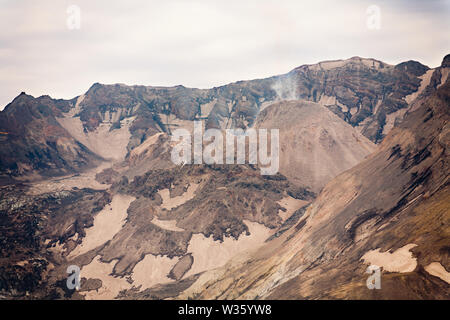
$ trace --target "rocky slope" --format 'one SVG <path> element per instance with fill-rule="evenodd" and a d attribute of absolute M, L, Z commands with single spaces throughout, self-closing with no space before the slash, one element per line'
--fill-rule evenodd
<path fill-rule="evenodd" d="M 245 128 L 253 126 L 259 112 L 277 100 L 298 99 L 313 101 L 327 106 L 331 111 L 356 128 L 365 136 L 374 142 L 379 142 L 397 121 L 401 120 L 409 105 L 419 96 L 441 85 L 448 75 L 449 66 L 444 64 L 439 68 L 431 69 L 415 61 L 409 61 L 393 66 L 376 60 L 355 57 L 347 60 L 329 61 L 299 67 L 286 74 L 264 79 L 238 82 L 210 89 L 192 89 L 181 86 L 171 87 L 159 87 L 94 84 L 86 93 L 71 100 L 55 100 L 45 96 L 36 98 L 23 94 L 19 96 L 0 113 L 0 141 L 2 153 L 0 170 L 4 178 L 21 175 L 25 172 L 33 173 L 58 172 L 62 173 L 76 170 L 89 163 L 94 153 L 101 158 L 121 160 L 132 150 L 148 138 L 158 132 L 170 133 L 174 128 L 187 125 L 195 119 L 204 119 L 207 128 Z"/>
<path fill-rule="evenodd" d="M 165 170 L 153 170 L 128 182 L 125 177 L 113 185 L 109 190 L 76 189 L 38 194 L 31 194 L 28 186 L 4 187 L 0 190 L 2 197 L 0 204 L 2 240 L 0 292 L 6 298 L 25 298 L 27 290 L 35 298 L 82 298 L 91 299 L 123 297 L 146 294 L 146 290 L 160 284 L 168 284 L 174 287 L 172 296 L 178 294 L 196 279 L 198 273 L 221 266 L 233 257 L 263 244 L 269 236 L 277 237 L 283 233 L 286 225 L 295 223 L 301 215 L 294 215 L 295 211 L 310 202 L 312 194 L 293 185 L 282 175 L 267 177 L 261 176 L 258 169 L 246 166 L 211 166 L 199 165 L 181 167 Z M 65 289 L 66 269 L 69 264 L 81 267 L 83 282 L 79 293 Z M 16 194 L 19 187 L 22 195 Z"/>
<path fill-rule="evenodd" d="M 68 101 L 20 94 L 0 115 L 1 172 L 4 178 L 0 187 L 0 298 L 41 298 L 52 299 L 271 298 L 448 298 L 448 197 L 449 89 L 448 72 L 450 63 L 447 55 L 440 68 L 430 69 L 415 62 L 391 66 L 374 60 L 357 58 L 300 67 L 285 75 L 259 80 L 239 82 L 210 90 L 95 84 L 84 95 Z M 256 165 L 174 165 L 170 160 L 170 131 L 180 127 L 190 128 L 196 118 L 204 120 L 206 127 L 229 128 L 280 128 L 281 174 L 263 177 Z M 365 285 L 367 264 L 376 262 L 383 267 L 382 290 L 368 290 Z M 66 269 L 70 264 L 81 267 L 82 282 L 80 291 L 67 290 Z M 391 131 L 372 154 L 373 142 L 383 136 L 383 131 Z M 31 174 L 41 174 L 40 181 L 26 181 Z M 332 178 L 312 204 L 315 194 Z M 291 97 L 296 101 L 273 102 Z"/>
<path fill-rule="evenodd" d="M 256 298 L 277 299 L 449 299 L 450 276 L 449 243 L 450 236 L 449 195 L 450 80 L 426 97 L 421 98 L 415 110 L 410 112 L 402 123 L 391 131 L 376 151 L 361 163 L 332 180 L 308 209 L 298 224 L 280 237 L 241 259 L 232 261 L 224 267 L 201 275 L 198 280 L 179 297 L 184 298 L 194 297 L 202 299 L 252 299 Z M 382 268 L 381 290 L 369 290 L 366 286 L 366 269 L 371 263 Z M 443 65 L 449 60 L 446 56 Z"/>
<path fill-rule="evenodd" d="M 63 112 L 70 109 L 70 102 L 61 100 L 54 100 L 47 96 L 43 96 L 36 99 L 26 94 L 22 93 L 0 113 L 0 180 L 9 181 L 11 177 L 29 174 L 44 174 L 48 176 L 75 172 L 95 163 L 100 159 L 96 154 L 88 149 L 57 123 L 56 117 L 61 116 Z"/>
<path fill-rule="evenodd" d="M 347 123 L 325 107 L 317 103 L 296 100 L 298 101 L 286 101 L 273 104 L 261 111 L 256 121 L 255 128 L 280 129 L 280 172 L 293 182 L 317 193 L 323 188 L 326 183 L 340 173 L 352 167 L 361 161 L 375 149 L 375 145 Z"/>

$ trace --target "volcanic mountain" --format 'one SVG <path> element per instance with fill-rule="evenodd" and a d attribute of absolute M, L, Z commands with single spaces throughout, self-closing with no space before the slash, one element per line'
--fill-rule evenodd
<path fill-rule="evenodd" d="M 247 298 L 448 298 L 449 201 L 448 197 L 449 89 L 448 75 L 450 56 L 446 56 L 440 68 L 431 69 L 411 60 L 394 66 L 373 59 L 355 58 L 302 66 L 286 74 L 265 79 L 242 81 L 211 89 L 199 89 L 95 84 L 84 94 L 69 100 L 56 100 L 46 96 L 35 98 L 22 93 L 0 112 L 0 291 L 1 298 L 79 299 Z M 171 134 L 175 128 L 190 128 L 195 120 L 203 121 L 205 128 L 267 128 L 280 130 L 280 173 L 263 177 L 257 165 L 175 165 L 169 160 L 172 147 Z M 383 270 L 381 291 L 366 289 L 367 264 L 379 264 Z M 80 266 L 82 279 L 80 291 L 66 288 L 68 265 Z"/>
<path fill-rule="evenodd" d="M 101 158 L 78 141 L 57 122 L 56 117 L 61 115 L 70 109 L 70 102 L 61 100 L 54 100 L 47 96 L 36 98 L 22 93 L 9 104 L 0 114 L 0 151 L 0 180 L 11 181 L 12 177 L 41 174 L 49 176 L 74 172 L 96 164 Z"/>
<path fill-rule="evenodd" d="M 345 60 L 329 61 L 299 67 L 286 74 L 258 80 L 242 81 L 210 89 L 192 89 L 181 86 L 171 87 L 159 87 L 94 84 L 86 93 L 70 100 L 56 100 L 46 96 L 35 98 L 22 93 L 0 112 L 0 174 L 5 179 L 22 176 L 65 174 L 82 170 L 89 166 L 96 157 L 121 161 L 132 150 L 154 134 L 160 132 L 170 133 L 174 128 L 186 126 L 194 120 L 203 120 L 208 128 L 252 128 L 260 111 L 274 102 L 289 99 L 314 101 L 323 105 L 374 142 L 379 142 L 395 123 L 399 121 L 415 99 L 442 84 L 448 75 L 448 66 L 432 69 L 414 61 L 408 61 L 394 66 L 372 59 L 355 57 Z"/>
<path fill-rule="evenodd" d="M 246 257 L 231 261 L 224 267 L 202 275 L 180 298 L 194 297 L 201 299 L 424 299 L 449 299 L 450 276 L 449 272 L 450 226 L 449 152 L 450 142 L 450 82 L 448 78 L 439 88 L 418 100 L 414 111 L 409 112 L 402 123 L 395 127 L 382 142 L 376 151 L 359 164 L 330 181 L 306 211 L 298 223 L 280 237 L 268 243 Z M 366 285 L 368 265 L 376 265 L 382 268 L 381 290 L 369 290 Z M 448 65 L 449 55 L 444 60 L 442 66 Z"/>
<path fill-rule="evenodd" d="M 261 111 L 255 123 L 255 128 L 280 128 L 280 171 L 294 183 L 310 189 L 315 192 L 319 192 L 327 182 L 340 173 L 352 167 L 361 161 L 375 149 L 375 145 L 355 129 L 324 106 L 317 103 L 306 101 L 293 100 L 275 103 Z"/>

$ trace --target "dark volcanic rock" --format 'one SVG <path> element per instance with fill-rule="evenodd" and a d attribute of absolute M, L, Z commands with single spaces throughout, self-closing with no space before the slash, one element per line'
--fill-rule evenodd
<path fill-rule="evenodd" d="M 61 112 L 70 110 L 70 102 L 61 100 L 54 100 L 47 96 L 35 98 L 23 93 L 11 102 L 0 114 L 0 130 L 3 134 L 0 140 L 0 176 L 14 176 L 39 173 L 50 175 L 74 172 L 86 167 L 100 158 L 72 137 L 55 119 Z"/>
<path fill-rule="evenodd" d="M 78 233 L 84 235 L 84 229 L 92 225 L 95 214 L 110 200 L 109 194 L 103 191 L 84 190 L 54 192 L 35 196 L 25 194 L 27 187 L 21 185 L 5 186 L 0 189 L 0 293 L 7 298 L 25 298 L 28 293 L 32 292 L 35 298 L 43 298 L 52 293 L 57 295 L 52 298 L 62 297 L 57 294 L 54 282 L 48 282 L 47 276 L 50 269 L 50 264 L 59 265 L 62 257 L 54 257 L 50 249 L 57 243 L 68 244 L 66 240 Z"/>

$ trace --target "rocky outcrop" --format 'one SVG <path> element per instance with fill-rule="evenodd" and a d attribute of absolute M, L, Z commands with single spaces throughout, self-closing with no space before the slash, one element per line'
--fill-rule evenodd
<path fill-rule="evenodd" d="M 91 165 L 100 158 L 71 136 L 56 120 L 56 116 L 61 116 L 63 112 L 70 110 L 70 102 L 61 100 L 54 100 L 47 96 L 36 98 L 22 93 L 0 113 L 0 129 L 2 133 L 0 139 L 0 179 L 5 179 L 13 177 L 40 174 L 49 176 L 67 173 L 76 172 Z"/>
<path fill-rule="evenodd" d="M 65 282 L 60 283 L 55 279 L 50 280 L 49 272 L 54 271 L 55 266 L 61 265 L 62 253 L 67 249 L 72 250 L 76 244 L 75 236 L 83 236 L 86 228 L 92 225 L 94 216 L 111 200 L 109 194 L 103 191 L 95 191 L 89 189 L 46 193 L 38 196 L 27 194 L 28 189 L 27 185 L 14 185 L 0 188 L 0 288 L 0 296 L 9 299 L 13 298 L 18 299 L 29 298 L 30 294 L 35 298 L 50 298 L 55 299 L 64 297 Z M 60 278 L 64 277 L 65 269 L 63 264 Z"/>

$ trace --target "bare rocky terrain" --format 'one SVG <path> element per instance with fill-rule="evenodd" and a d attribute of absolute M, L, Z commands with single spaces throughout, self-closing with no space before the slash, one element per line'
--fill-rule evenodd
<path fill-rule="evenodd" d="M 450 241 L 449 156 L 450 82 L 448 81 L 418 102 L 416 110 L 408 113 L 403 122 L 392 130 L 373 154 L 359 164 L 331 180 L 308 208 L 299 222 L 280 237 L 260 248 L 256 252 L 238 260 L 231 261 L 223 268 L 202 274 L 195 283 L 178 298 L 219 299 L 449 299 L 449 248 Z M 368 290 L 366 286 L 366 267 L 371 264 L 377 264 L 382 269 L 381 290 Z M 448 55 L 442 64 L 448 63 Z"/>
<path fill-rule="evenodd" d="M 19 176 L 53 175 L 83 170 L 96 157 L 121 160 L 148 138 L 159 132 L 169 133 L 176 128 L 189 126 L 193 120 L 203 120 L 208 128 L 247 128 L 253 126 L 260 111 L 274 102 L 282 100 L 305 100 L 320 103 L 359 131 L 374 143 L 380 142 L 396 122 L 400 121 L 414 99 L 437 88 L 448 73 L 448 67 L 431 69 L 415 61 L 408 61 L 394 66 L 372 59 L 354 57 L 346 60 L 328 61 L 312 65 L 303 65 L 286 74 L 264 79 L 237 82 L 209 89 L 194 89 L 181 86 L 169 87 L 129 86 L 121 84 L 108 85 L 96 83 L 85 93 L 70 100 L 54 100 L 47 96 L 35 98 L 22 93 L 0 112 L 0 153 L 0 178 L 6 181 Z"/>
<path fill-rule="evenodd" d="M 337 116 L 324 106 L 313 102 L 292 100 L 275 103 L 265 109 L 259 114 L 255 124 L 255 128 L 280 128 L 280 172 L 288 177 L 290 181 L 310 189 L 315 192 L 319 192 L 325 185 L 329 181 L 340 173 L 354 166 L 375 150 L 375 144 L 365 137 L 356 129 Z"/>
<path fill-rule="evenodd" d="M 218 298 L 281 299 L 358 299 L 419 298 L 449 299 L 449 217 L 448 162 L 450 87 L 448 79 L 450 59 L 447 55 L 439 68 L 431 69 L 413 60 L 393 66 L 373 59 L 354 58 L 301 66 L 287 74 L 264 79 L 238 82 L 210 89 L 173 88 L 95 84 L 84 94 L 71 100 L 56 100 L 46 96 L 36 98 L 21 93 L 0 114 L 0 299 L 214 299 Z M 280 173 L 263 177 L 257 165 L 174 165 L 169 157 L 172 149 L 171 133 L 177 128 L 192 128 L 194 120 L 203 121 L 206 128 L 264 128 L 280 130 Z M 370 263 L 382 266 L 382 290 L 367 290 L 365 270 Z M 69 290 L 66 286 L 68 265 L 78 265 L 81 270 L 81 290 Z"/>

